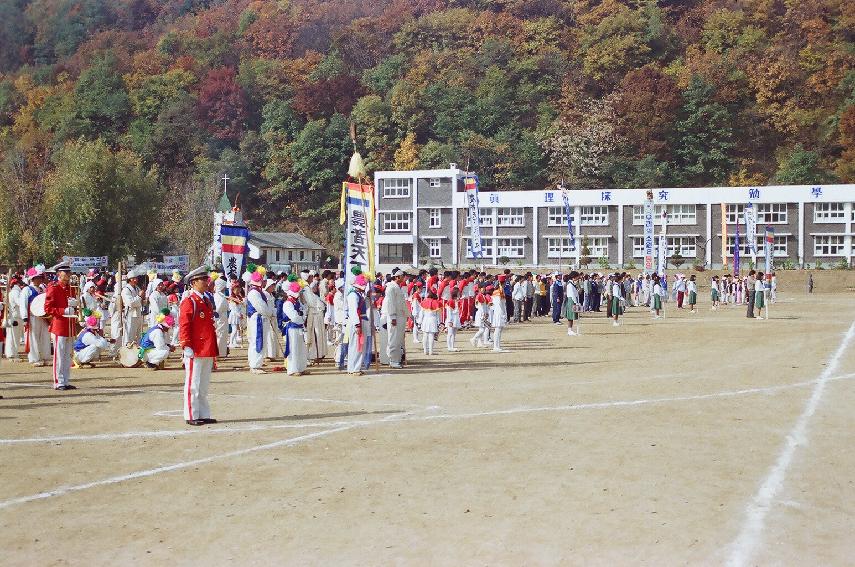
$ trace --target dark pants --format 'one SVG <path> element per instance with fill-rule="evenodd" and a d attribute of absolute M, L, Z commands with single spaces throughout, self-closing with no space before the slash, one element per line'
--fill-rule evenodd
<path fill-rule="evenodd" d="M 755 298 L 753 290 L 750 290 L 748 297 L 748 305 L 747 310 L 746 317 L 750 318 L 754 318 L 754 310 Z"/>
<path fill-rule="evenodd" d="M 682 291 L 678 291 L 677 294 L 677 307 L 681 309 L 683 308 L 684 292 Z"/>
<path fill-rule="evenodd" d="M 562 302 L 558 301 L 554 301 L 552 304 L 552 319 L 555 323 L 559 322 L 561 315 Z"/>
<path fill-rule="evenodd" d="M 530 319 L 532 311 L 533 305 L 533 297 L 527 297 L 524 301 L 524 320 L 527 321 Z"/>
<path fill-rule="evenodd" d="M 511 296 L 506 296 L 507 319 L 509 321 L 511 321 L 511 318 L 514 314 L 514 302 Z"/>

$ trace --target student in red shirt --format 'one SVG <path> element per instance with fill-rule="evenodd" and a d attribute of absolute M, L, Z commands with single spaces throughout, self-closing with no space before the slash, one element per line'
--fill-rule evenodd
<path fill-rule="evenodd" d="M 207 395 L 211 375 L 218 352 L 217 339 L 214 325 L 213 306 L 212 301 L 205 295 L 209 279 L 209 271 L 204 265 L 186 275 L 184 279 L 193 289 L 180 304 L 179 319 L 179 341 L 182 348 L 185 372 L 184 399 L 184 419 L 188 425 L 198 426 L 218 422 L 211 418 Z"/>
<path fill-rule="evenodd" d="M 77 305 L 77 301 L 72 295 L 70 284 L 71 268 L 64 264 L 59 264 L 47 271 L 57 273 L 57 281 L 50 284 L 47 289 L 45 301 L 45 314 L 52 316 L 49 326 L 49 330 L 53 344 L 53 388 L 63 391 L 77 388 L 69 383 L 73 350 L 73 345 L 77 330 L 78 323 L 75 317 L 74 309 Z"/>

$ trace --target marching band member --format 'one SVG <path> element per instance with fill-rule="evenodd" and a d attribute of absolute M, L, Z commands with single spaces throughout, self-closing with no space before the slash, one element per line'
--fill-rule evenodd
<path fill-rule="evenodd" d="M 167 299 L 170 314 L 176 322 L 179 320 L 180 310 L 180 301 L 178 295 L 175 293 L 171 293 Z M 179 327 L 176 323 L 171 329 L 170 340 L 169 344 L 174 347 L 179 346 Z"/>
<path fill-rule="evenodd" d="M 365 275 L 359 274 L 354 279 L 352 286 L 347 295 L 346 301 L 347 307 L 347 372 L 352 375 L 362 375 L 367 343 L 366 335 L 369 331 L 368 325 L 366 300 L 364 295 L 368 285 L 368 281 Z"/>
<path fill-rule="evenodd" d="M 73 319 L 74 309 L 77 305 L 77 300 L 71 296 L 71 288 L 69 284 L 71 273 L 70 265 L 60 264 L 50 269 L 57 274 L 57 281 L 52 283 L 47 289 L 45 303 L 45 313 L 52 316 L 49 328 L 54 347 L 53 360 L 53 387 L 57 390 L 64 390 L 77 389 L 69 383 L 73 349 L 74 326 L 78 323 Z"/>
<path fill-rule="evenodd" d="M 124 322 L 123 337 L 125 344 L 129 344 L 138 342 L 141 335 L 142 317 L 142 292 L 138 286 L 138 280 L 139 272 L 133 270 L 128 273 L 128 281 L 122 286 L 121 295 L 124 318 Z"/>
<path fill-rule="evenodd" d="M 214 282 L 214 297 L 215 329 L 217 337 L 218 355 L 221 359 L 228 355 L 229 332 L 229 301 L 225 294 L 227 283 L 225 279 L 217 277 Z"/>
<path fill-rule="evenodd" d="M 290 283 L 285 290 L 287 297 L 284 302 L 282 308 L 284 327 L 285 344 L 284 351 L 287 374 L 297 376 L 302 375 L 306 370 L 308 364 L 306 343 L 303 334 L 306 319 L 305 306 L 299 300 L 303 287 L 296 281 Z"/>
<path fill-rule="evenodd" d="M 391 368 L 402 368 L 402 359 L 404 355 L 407 312 L 407 301 L 405 292 L 402 287 L 406 273 L 397 267 L 391 271 L 391 280 L 387 283 L 381 309 L 381 319 L 386 323 L 387 339 L 387 356 Z"/>
<path fill-rule="evenodd" d="M 457 289 L 453 289 L 450 298 L 445 302 L 445 324 L 447 332 L 447 349 L 450 353 L 460 350 L 455 347 L 457 329 L 461 326 L 460 316 L 461 302 L 458 298 L 458 294 Z"/>
<path fill-rule="evenodd" d="M 24 327 L 21 315 L 21 302 L 24 297 L 24 289 L 19 279 L 13 275 L 9 288 L 9 297 L 6 298 L 6 341 L 4 347 L 4 353 L 6 358 L 12 360 L 18 360 L 20 343 L 24 332 Z"/>
<path fill-rule="evenodd" d="M 508 316 L 506 295 L 503 288 L 500 284 L 492 294 L 492 304 L 491 325 L 493 332 L 493 352 L 500 353 L 509 351 L 502 349 L 501 342 L 501 336 L 504 328 L 508 323 Z"/>
<path fill-rule="evenodd" d="M 94 361 L 103 353 L 112 350 L 112 346 L 108 340 L 101 335 L 100 328 L 101 313 L 98 311 L 90 311 L 88 308 L 84 310 L 84 321 L 86 326 L 77 336 L 73 346 L 74 354 L 73 359 L 74 363 L 73 367 L 78 368 L 84 364 L 94 367 Z"/>
<path fill-rule="evenodd" d="M 338 278 L 334 285 L 336 289 L 333 299 L 333 306 L 335 333 L 335 338 L 334 343 L 336 346 L 335 359 L 338 370 L 346 370 L 346 363 L 348 346 L 346 341 L 347 323 L 346 298 L 344 294 L 344 290 L 345 282 L 344 278 Z"/>
<path fill-rule="evenodd" d="M 44 367 L 51 354 L 51 340 L 47 320 L 32 315 L 30 310 L 32 301 L 40 294 L 44 292 L 44 275 L 45 267 L 40 264 L 31 268 L 27 272 L 30 282 L 28 286 L 21 291 L 20 298 L 21 317 L 25 325 L 25 343 L 28 354 L 28 361 L 37 367 Z"/>
<path fill-rule="evenodd" d="M 144 335 L 140 342 L 139 357 L 145 364 L 148 368 L 156 370 L 161 367 L 173 349 L 168 343 L 167 339 L 170 329 L 174 327 L 175 321 L 167 307 L 155 315 L 155 324 Z"/>
<path fill-rule="evenodd" d="M 248 335 L 248 360 L 250 371 L 255 374 L 262 374 L 266 373 L 262 368 L 267 350 L 265 339 L 266 330 L 265 320 L 274 314 L 269 305 L 267 297 L 260 287 L 264 285 L 264 275 L 256 269 L 255 265 L 251 264 L 247 267 L 252 269 L 249 273 L 249 291 L 247 295 Z"/>
<path fill-rule="evenodd" d="M 409 300 L 410 306 L 410 310 L 413 323 L 412 331 L 413 333 L 413 344 L 419 344 L 420 342 L 419 335 L 421 331 L 421 299 L 421 287 L 417 282 L 412 288 L 413 291 Z"/>
<path fill-rule="evenodd" d="M 387 325 L 381 315 L 382 304 L 384 299 L 384 286 L 377 283 L 374 287 L 374 292 L 370 306 L 370 321 L 373 326 L 373 331 L 376 337 L 377 343 L 376 353 L 379 359 L 380 364 L 389 365 L 388 348 L 388 336 Z M 369 361 L 373 359 L 374 351 L 372 350 Z"/>
<path fill-rule="evenodd" d="M 304 306 L 306 320 L 305 325 L 306 340 L 309 360 L 316 364 L 327 356 L 327 336 L 324 323 L 327 307 L 324 301 L 312 290 L 312 286 L 304 286 L 301 291 L 300 302 Z M 319 290 L 322 281 L 313 287 Z"/>
<path fill-rule="evenodd" d="M 207 395 L 211 375 L 217 351 L 216 336 L 214 328 L 213 307 L 205 297 L 209 277 L 207 269 L 200 267 L 185 276 L 185 280 L 192 289 L 192 293 L 181 303 L 179 321 L 180 328 L 179 335 L 182 349 L 185 372 L 184 401 L 184 419 L 187 424 L 196 426 L 217 422 L 211 418 Z"/>
<path fill-rule="evenodd" d="M 163 292 L 165 284 L 158 278 L 154 278 L 149 285 L 151 291 L 148 296 L 149 310 L 148 316 L 149 320 L 148 323 L 150 327 L 157 325 L 156 319 L 163 309 L 168 309 L 168 298 Z"/>

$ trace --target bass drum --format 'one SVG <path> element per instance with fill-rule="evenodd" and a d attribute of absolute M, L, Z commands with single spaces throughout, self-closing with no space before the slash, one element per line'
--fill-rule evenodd
<path fill-rule="evenodd" d="M 50 319 L 52 316 L 46 315 L 45 309 L 46 293 L 41 293 L 35 297 L 32 301 L 30 305 L 30 311 L 33 316 L 45 319 Z"/>
<path fill-rule="evenodd" d="M 124 346 L 119 348 L 118 355 L 119 361 L 122 366 L 126 368 L 133 368 L 137 367 L 141 364 L 141 360 L 139 358 L 139 348 L 132 346 Z"/>

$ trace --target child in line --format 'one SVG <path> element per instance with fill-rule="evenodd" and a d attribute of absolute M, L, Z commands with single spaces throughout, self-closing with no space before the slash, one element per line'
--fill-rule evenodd
<path fill-rule="evenodd" d="M 713 276 L 710 283 L 711 291 L 711 310 L 714 311 L 718 309 L 720 298 L 718 276 Z"/>
<path fill-rule="evenodd" d="M 458 291 L 456 288 L 451 290 L 450 297 L 445 303 L 445 325 L 447 333 L 447 350 L 450 352 L 456 352 L 460 349 L 455 348 L 456 334 L 461 325 L 460 316 L 460 302 L 458 299 Z"/>
<path fill-rule="evenodd" d="M 663 288 L 660 282 L 660 278 L 657 274 L 653 274 L 652 306 L 655 313 L 653 319 L 659 319 L 662 308 L 662 298 Z"/>
<path fill-rule="evenodd" d="M 436 336 L 439 330 L 439 315 L 441 308 L 441 304 L 437 298 L 436 292 L 429 292 L 427 298 L 421 302 L 421 324 L 423 347 L 424 354 L 429 355 L 434 355 L 433 347 Z"/>
<path fill-rule="evenodd" d="M 690 308 L 690 313 L 696 313 L 695 306 L 697 302 L 697 291 L 696 276 L 691 274 L 688 284 L 687 282 L 688 297 L 688 301 Z"/>

